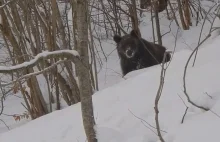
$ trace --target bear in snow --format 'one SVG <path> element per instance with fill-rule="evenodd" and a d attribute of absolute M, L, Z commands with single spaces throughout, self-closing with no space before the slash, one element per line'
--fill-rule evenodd
<path fill-rule="evenodd" d="M 163 46 L 149 42 L 142 38 L 140 38 L 135 30 L 131 30 L 130 34 L 124 36 L 114 35 L 114 37 L 113 38 L 117 45 L 117 51 L 120 58 L 120 63 L 122 71 L 123 76 L 132 71 L 152 66 L 159 64 L 163 62 L 163 58 L 166 51 L 166 48 Z M 166 54 L 165 62 L 169 62 L 171 58 L 170 52 Z"/>

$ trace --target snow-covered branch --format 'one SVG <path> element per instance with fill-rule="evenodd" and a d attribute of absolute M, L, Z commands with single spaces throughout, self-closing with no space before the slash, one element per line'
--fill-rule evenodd
<path fill-rule="evenodd" d="M 70 59 L 74 62 L 76 61 L 76 57 L 79 57 L 79 55 L 77 51 L 73 50 L 60 50 L 56 51 L 52 51 L 52 52 L 45 51 L 41 53 L 40 53 L 31 60 L 27 62 L 24 62 L 24 63 L 9 67 L 5 66 L 0 66 L 0 73 L 10 73 L 21 70 L 25 68 L 29 68 L 33 67 L 39 62 L 43 60 L 49 59 L 52 58 L 66 58 Z"/>
<path fill-rule="evenodd" d="M 43 70 L 31 73 L 25 75 L 20 77 L 14 81 L 7 83 L 2 83 L 0 84 L 1 86 L 2 87 L 10 85 L 19 81 L 22 81 L 20 80 L 27 78 L 25 79 L 32 77 L 32 76 L 36 76 L 43 73 L 48 71 L 52 69 L 58 65 L 68 60 L 62 60 L 58 61 L 54 63 L 52 63 L 54 64 L 48 67 L 43 69 Z"/>

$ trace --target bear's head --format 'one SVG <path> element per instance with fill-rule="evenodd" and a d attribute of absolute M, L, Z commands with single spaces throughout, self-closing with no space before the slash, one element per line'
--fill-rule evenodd
<path fill-rule="evenodd" d="M 136 57 L 138 53 L 139 49 L 140 40 L 138 36 L 136 31 L 134 30 L 133 29 L 130 33 L 130 34 L 123 36 L 122 37 L 118 35 L 114 35 L 113 40 L 114 38 L 114 40 L 117 44 L 117 48 L 119 55 L 123 57 L 128 59 L 132 59 Z"/>

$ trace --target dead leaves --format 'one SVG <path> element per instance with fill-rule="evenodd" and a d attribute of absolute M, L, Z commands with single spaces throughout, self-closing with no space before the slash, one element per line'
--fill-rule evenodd
<path fill-rule="evenodd" d="M 13 117 L 16 122 L 21 120 L 22 119 L 29 119 L 29 115 L 28 112 L 24 112 L 23 114 L 19 115 L 18 114 L 14 115 L 13 116 Z"/>

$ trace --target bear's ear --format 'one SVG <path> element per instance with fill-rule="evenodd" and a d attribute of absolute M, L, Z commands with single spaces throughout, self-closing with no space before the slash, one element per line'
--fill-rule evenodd
<path fill-rule="evenodd" d="M 118 35 L 114 35 L 114 37 L 113 38 L 116 43 L 119 43 L 121 41 L 122 37 Z"/>
<path fill-rule="evenodd" d="M 130 33 L 131 36 L 137 38 L 139 37 L 138 31 L 136 30 L 132 30 Z"/>

